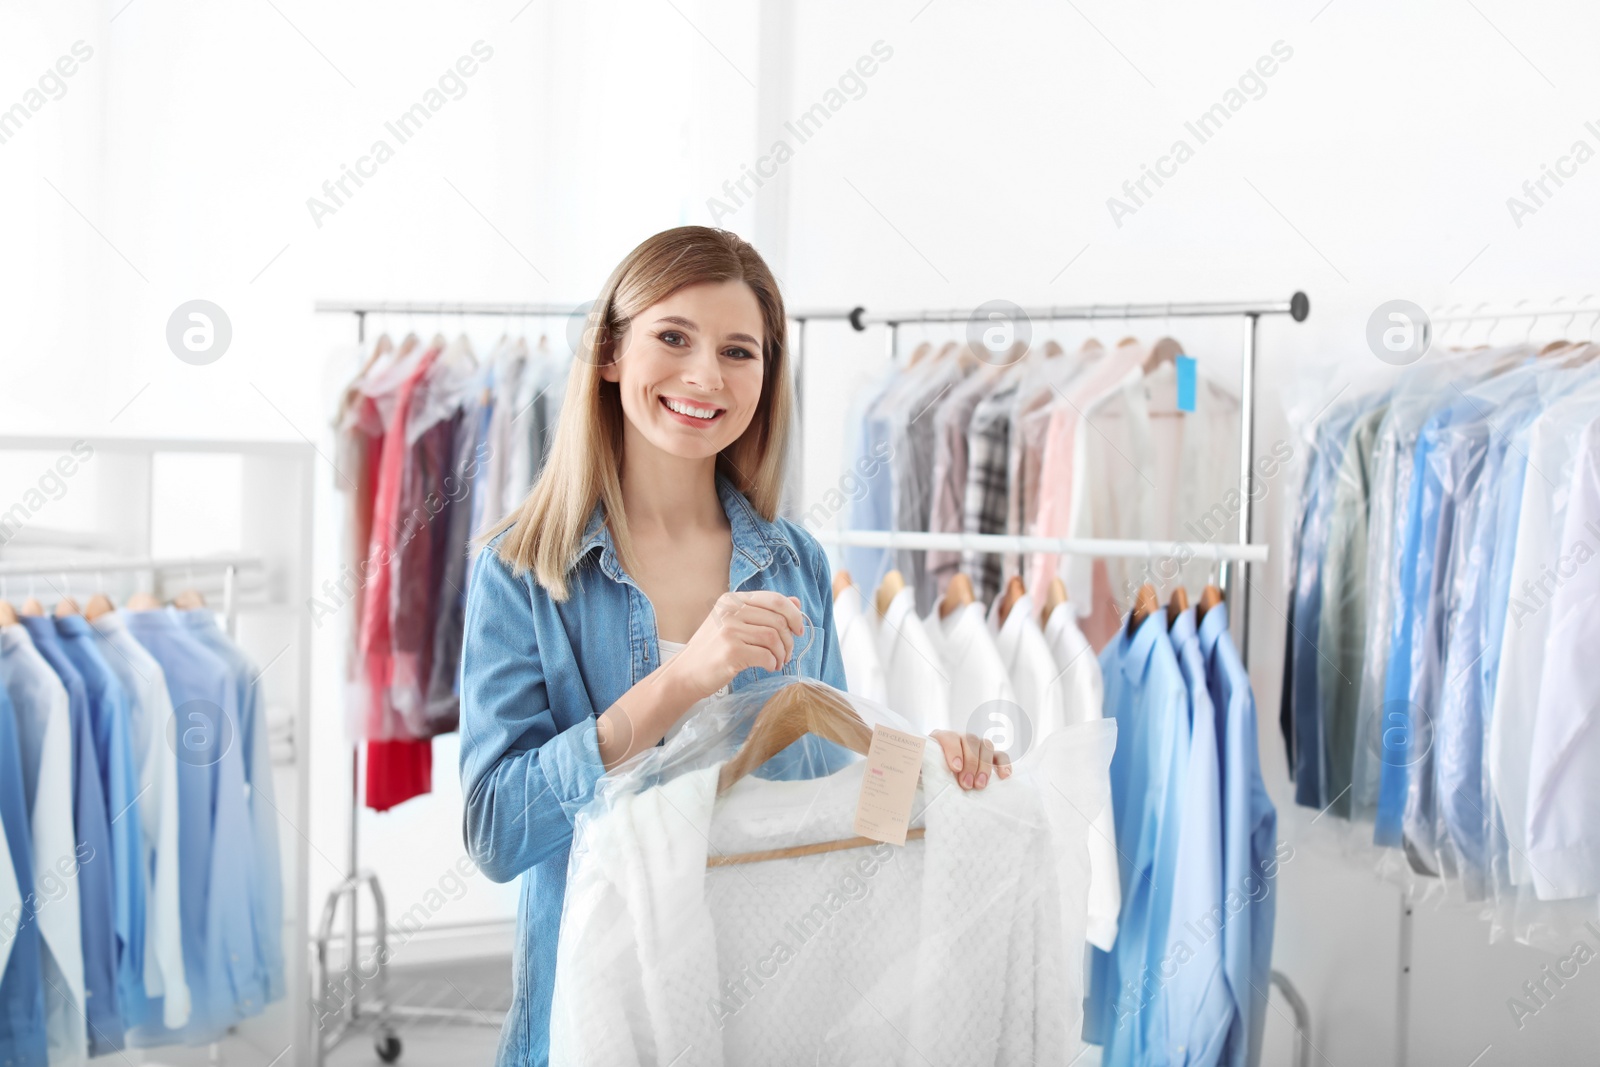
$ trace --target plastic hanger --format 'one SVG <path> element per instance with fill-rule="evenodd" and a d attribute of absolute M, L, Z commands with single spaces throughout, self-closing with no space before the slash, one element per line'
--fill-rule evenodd
<path fill-rule="evenodd" d="M 973 588 L 970 579 L 964 572 L 957 572 L 951 579 L 939 604 L 939 617 L 943 620 L 955 611 L 973 603 L 975 599 Z"/>
<path fill-rule="evenodd" d="M 892 569 L 885 574 L 876 591 L 874 601 L 879 616 L 886 615 L 889 606 L 894 598 L 905 586 L 903 575 L 896 569 Z"/>
<path fill-rule="evenodd" d="M 1003 624 L 1007 619 L 1012 609 L 1021 598 L 1026 595 L 1026 588 L 1020 577 L 1013 574 L 1008 580 L 998 610 L 999 620 Z"/>
<path fill-rule="evenodd" d="M 801 679 L 780 689 L 762 706 L 737 754 L 720 769 L 716 795 L 721 796 L 735 783 L 807 734 L 828 740 L 865 756 L 869 750 L 873 732 L 856 712 L 844 695 L 823 683 L 809 679 Z M 725 856 L 708 856 L 707 868 L 878 845 L 875 839 L 859 837 Z M 924 828 L 911 828 L 906 835 L 908 841 L 926 836 Z"/>

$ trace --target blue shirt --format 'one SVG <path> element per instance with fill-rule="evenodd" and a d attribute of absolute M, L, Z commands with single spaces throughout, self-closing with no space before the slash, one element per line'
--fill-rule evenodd
<path fill-rule="evenodd" d="M 1164 978 L 1162 956 L 1171 912 L 1184 777 L 1189 755 L 1189 693 L 1166 630 L 1164 611 L 1147 617 L 1131 638 L 1124 625 L 1101 652 L 1105 715 L 1116 718 L 1118 742 L 1111 762 L 1111 789 L 1123 897 L 1117 938 L 1109 954 L 1091 946 L 1091 976 L 1085 1007 L 1084 1040 L 1103 1045 L 1102 1064 L 1115 1067 L 1151 1062 L 1147 1031 L 1158 1012 L 1148 1009 Z"/>
<path fill-rule="evenodd" d="M 1223 927 L 1223 966 L 1235 1007 L 1220 1063 L 1232 1067 L 1254 1067 L 1259 1062 L 1271 975 L 1271 955 L 1275 921 L 1276 813 L 1260 772 L 1256 708 L 1248 674 L 1229 634 L 1226 604 L 1217 604 L 1206 613 L 1199 626 L 1199 644 L 1205 660 L 1206 683 L 1217 715 L 1217 732 L 1221 740 L 1221 811 L 1224 905 L 1228 916 Z"/>
<path fill-rule="evenodd" d="M 546 1064 L 559 928 L 575 817 L 591 798 L 604 768 L 596 742 L 597 717 L 660 664 L 654 607 L 634 579 L 623 570 L 600 505 L 591 512 L 564 603 L 553 600 L 530 572 L 515 576 L 494 550 L 503 534 L 479 553 L 467 604 L 461 680 L 461 770 L 466 848 L 477 866 L 496 883 L 522 877 L 512 961 L 512 1003 L 501 1037 L 497 1062 L 505 1067 Z M 845 690 L 846 683 L 833 615 L 830 569 L 821 548 L 801 527 L 786 519 L 766 520 L 720 471 L 715 484 L 733 536 L 727 588 L 733 591 L 764 589 L 795 596 L 818 633 L 795 639 L 795 659 L 784 670 Z M 767 777 L 800 777 L 831 772 L 855 756 L 808 735 L 771 760 L 760 772 Z M 729 689 L 739 690 L 773 673 L 755 667 L 736 675 Z"/>
<path fill-rule="evenodd" d="M 1179 828 L 1172 910 L 1162 957 L 1173 977 L 1162 986 L 1157 1001 L 1165 1006 L 1164 1017 L 1153 1017 L 1150 1023 L 1164 1027 L 1164 1034 L 1152 1036 L 1150 1047 L 1158 1063 L 1209 1065 L 1217 1064 L 1235 1012 L 1234 997 L 1224 972 L 1223 929 L 1225 921 L 1220 767 L 1216 716 L 1195 623 L 1196 609 L 1191 607 L 1175 617 L 1168 634 L 1188 691 L 1190 740 L 1189 755 L 1181 786 L 1182 821 Z"/>
<path fill-rule="evenodd" d="M 62 649 L 82 676 L 86 686 L 95 749 L 108 808 L 114 890 L 118 1001 L 126 1027 L 132 1006 L 143 1002 L 146 876 L 142 864 L 143 855 L 142 828 L 138 809 L 139 777 L 134 760 L 130 735 L 130 696 L 95 644 L 92 627 L 81 614 L 54 619 Z"/>
<path fill-rule="evenodd" d="M 88 686 L 63 650 L 53 621 L 45 616 L 25 616 L 20 619 L 38 651 L 68 690 L 71 728 L 74 792 L 74 823 L 78 844 L 90 851 L 78 868 L 80 924 L 84 965 L 88 1045 L 92 1057 L 124 1048 L 125 1032 L 118 1001 L 114 863 L 106 799 L 92 729 Z"/>
<path fill-rule="evenodd" d="M 1333 799 L 1327 796 L 1326 737 L 1320 711 L 1318 640 L 1321 626 L 1322 604 L 1321 566 L 1329 530 L 1328 509 L 1352 426 L 1366 402 L 1338 406 L 1316 427 L 1315 454 L 1309 464 L 1304 492 L 1291 597 L 1284 675 L 1283 711 L 1280 721 L 1288 748 L 1297 804 L 1321 809 Z"/>
<path fill-rule="evenodd" d="M 10 862 L 23 901 L 17 914 L 0 916 L 0 936 L 9 940 L 9 957 L 0 978 L 0 1061 L 19 1067 L 48 1067 L 48 1054 L 45 1028 L 40 934 L 34 915 L 35 905 L 31 826 L 24 789 L 24 774 L 15 711 L 7 692 L 5 678 L 0 674 L 0 822 L 4 827 L 8 853 L 0 862 Z"/>
<path fill-rule="evenodd" d="M 218 626 L 214 612 L 202 609 L 178 612 L 176 616 L 187 628 L 191 635 L 226 664 L 237 696 L 239 712 L 239 746 L 246 786 L 255 875 L 250 888 L 258 960 L 267 1002 L 284 997 L 284 964 L 282 946 L 282 876 L 269 744 L 255 666 Z"/>
<path fill-rule="evenodd" d="M 123 611 L 128 632 L 158 661 L 166 678 L 175 720 L 168 735 L 177 759 L 179 826 L 179 890 L 185 975 L 191 994 L 191 1015 L 182 1030 L 170 1030 L 161 1025 L 161 1012 L 153 1007 L 150 1020 L 133 1032 L 133 1044 L 144 1047 L 178 1043 L 201 1044 L 217 1039 L 227 1026 L 261 1011 L 264 995 L 255 948 L 250 886 L 255 871 L 250 825 L 246 814 L 236 689 L 228 666 L 190 634 L 172 610 Z"/>
<path fill-rule="evenodd" d="M 888 418 L 877 414 L 878 404 L 900 376 L 898 368 L 891 368 L 860 401 L 859 415 L 850 421 L 856 432 L 854 438 L 852 484 L 847 491 L 851 501 L 849 527 L 858 530 L 891 530 L 893 526 L 893 473 L 889 458 L 892 454 L 891 424 Z M 853 582 L 862 589 L 874 589 L 890 567 L 893 554 L 889 549 L 864 546 L 840 546 L 839 555 L 843 569 L 850 572 Z"/>

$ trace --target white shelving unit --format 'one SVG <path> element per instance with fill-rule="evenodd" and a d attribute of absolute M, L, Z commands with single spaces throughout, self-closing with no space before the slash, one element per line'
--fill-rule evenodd
<path fill-rule="evenodd" d="M 50 470 L 61 456 L 73 457 L 76 468 L 59 499 L 90 492 L 90 502 L 16 510 L 14 500 L 0 505 L 0 570 L 7 597 L 17 602 L 31 591 L 48 604 L 67 592 L 79 598 L 105 588 L 120 605 L 131 591 L 144 590 L 163 598 L 193 587 L 226 616 L 230 633 L 260 670 L 263 708 L 288 710 L 292 723 L 292 760 L 273 765 L 283 872 L 285 996 L 208 1048 L 129 1049 L 122 1059 L 130 1063 L 274 1065 L 309 1063 L 313 1044 L 307 909 L 310 795 L 311 619 L 305 606 L 311 594 L 314 449 L 309 443 L 135 438 L 0 435 L 0 468 L 25 475 Z M 158 511 L 173 485 L 161 477 L 167 456 L 237 457 L 238 493 L 208 482 L 191 488 L 223 528 L 237 527 L 237 542 L 217 550 L 157 555 Z M 61 529 L 55 511 L 69 511 L 81 521 Z M 88 459 L 78 460 L 86 443 L 92 451 Z M 237 507 L 230 517 L 216 509 Z"/>

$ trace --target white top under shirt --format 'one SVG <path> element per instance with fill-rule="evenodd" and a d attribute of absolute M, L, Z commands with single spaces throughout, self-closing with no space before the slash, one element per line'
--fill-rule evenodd
<path fill-rule="evenodd" d="M 709 697 L 698 700 L 668 728 L 664 736 L 664 741 L 671 741 L 677 734 L 685 722 L 701 710 L 711 698 L 726 695 L 729 691 L 729 685 L 724 685 Z M 665 666 L 670 659 L 686 648 L 686 643 L 670 641 L 658 638 L 660 666 Z"/>

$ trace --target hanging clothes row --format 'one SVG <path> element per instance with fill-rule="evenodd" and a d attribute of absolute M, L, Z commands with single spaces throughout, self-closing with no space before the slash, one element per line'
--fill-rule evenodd
<path fill-rule="evenodd" d="M 869 602 L 853 584 L 848 570 L 834 577 L 834 617 L 849 693 L 883 704 L 925 733 L 939 729 L 988 736 L 1014 759 L 1070 724 L 1101 720 L 1103 687 L 1098 662 L 1078 627 L 1075 614 L 1058 592 L 1049 608 L 1037 612 L 1017 577 L 987 607 L 975 600 L 964 576 L 952 582 L 941 601 L 924 618 L 916 614 L 912 592 L 898 571 L 890 571 Z M 1113 815 L 1108 806 L 1097 819 L 1089 845 L 1093 876 L 1088 905 L 1088 935 L 1090 943 L 1108 949 L 1115 939 L 1121 895 L 1116 856 Z"/>
<path fill-rule="evenodd" d="M 49 617 L 32 597 L 17 611 L 0 600 L 0 884 L 0 1059 L 17 1066 L 69 1063 L 131 1047 L 209 1043 L 285 994 L 282 879 L 266 710 L 258 696 L 256 669 L 195 595 L 189 592 L 182 611 L 141 595 L 120 611 L 98 595 L 83 610 L 65 597 Z"/>
<path fill-rule="evenodd" d="M 1227 608 L 1212 589 L 1199 605 L 1173 610 L 1157 607 L 1147 586 L 1136 609 L 1100 654 L 1107 717 L 1117 723 L 1117 743 L 1111 766 L 1111 792 L 1123 894 L 1116 941 L 1109 951 L 1093 952 L 1084 1039 L 1102 1046 L 1106 1065 L 1251 1065 L 1259 1063 L 1271 973 L 1277 868 L 1292 852 L 1276 843 L 1276 813 L 1260 776 L 1254 694 L 1228 629 Z"/>
<path fill-rule="evenodd" d="M 346 530 L 340 584 L 353 602 L 354 618 L 346 651 L 347 728 L 368 744 L 366 804 L 381 811 L 431 790 L 432 737 L 456 730 L 459 715 L 458 674 L 471 556 L 468 542 L 521 503 L 546 458 L 565 389 L 569 359 L 554 353 L 545 337 L 532 349 L 525 339 L 504 336 L 480 362 L 464 334 L 451 343 L 440 336 L 425 344 L 413 333 L 396 344 L 386 335 L 359 350 L 360 365 L 342 388 L 335 423 L 338 441 L 337 485 L 346 497 Z"/>
<path fill-rule="evenodd" d="M 1600 572 L 1589 562 L 1600 546 L 1600 346 L 1559 342 L 1436 354 L 1400 372 L 1389 390 L 1334 401 L 1307 427 L 1310 455 L 1295 526 L 1289 633 L 1280 716 L 1298 803 L 1368 824 L 1375 844 L 1402 849 L 1408 871 L 1486 907 L 1496 933 L 1566 948 L 1572 916 L 1592 915 L 1600 889 L 1600 792 L 1591 769 L 1600 761 L 1599 698 L 1583 614 L 1600 594 Z"/>
<path fill-rule="evenodd" d="M 1237 491 L 1239 401 L 1233 393 L 1197 373 L 1197 363 L 1170 337 L 1149 344 L 1128 336 L 1109 350 L 1093 338 L 1072 353 L 1049 341 L 1000 355 L 972 345 L 921 346 L 861 394 L 849 419 L 855 440 L 850 450 L 865 487 L 853 502 L 848 524 L 855 529 L 1079 537 L 1236 541 L 1238 505 L 1227 506 L 1229 490 Z M 1062 577 L 1092 643 L 1103 646 L 1128 608 L 1139 576 L 1127 561 L 1012 554 L 894 551 L 850 546 L 843 562 L 861 580 L 875 585 L 892 566 L 905 574 L 920 613 L 926 613 L 958 569 L 968 574 L 978 599 L 988 602 L 1010 576 L 1022 576 L 1035 603 L 1043 603 L 1052 578 Z M 1196 588 L 1205 580 L 1205 562 L 1190 559 L 1164 582 Z"/>

